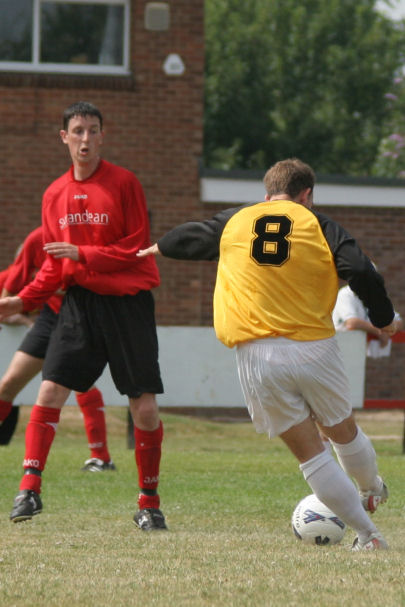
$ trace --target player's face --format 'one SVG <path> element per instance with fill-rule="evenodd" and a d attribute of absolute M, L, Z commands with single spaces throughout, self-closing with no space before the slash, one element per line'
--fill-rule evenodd
<path fill-rule="evenodd" d="M 98 117 L 92 116 L 75 116 L 70 119 L 67 130 L 62 130 L 60 134 L 63 142 L 68 146 L 71 157 L 74 164 L 83 165 L 90 165 L 98 162 L 100 155 L 100 150 L 103 140 L 103 135 Z"/>

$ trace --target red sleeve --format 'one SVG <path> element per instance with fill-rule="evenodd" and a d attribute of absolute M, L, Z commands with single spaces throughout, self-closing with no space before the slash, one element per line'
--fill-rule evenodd
<path fill-rule="evenodd" d="M 36 270 L 40 268 L 45 257 L 43 249 L 42 234 L 42 228 L 39 227 L 29 234 L 24 241 L 22 248 L 12 265 L 10 266 L 8 275 L 4 285 L 9 293 L 16 294 L 33 279 Z"/>
<path fill-rule="evenodd" d="M 51 256 L 47 256 L 43 264 L 33 280 L 17 294 L 23 301 L 23 312 L 32 310 L 42 306 L 61 286 L 61 261 L 52 259 Z"/>
<path fill-rule="evenodd" d="M 43 242 L 49 241 L 49 232 L 47 228 L 46 215 L 43 209 L 42 218 L 42 233 L 41 244 L 42 260 L 35 278 L 20 291 L 18 295 L 23 301 L 23 308 L 24 312 L 32 310 L 42 306 L 61 286 L 61 270 L 62 264 L 60 260 L 56 260 L 44 252 L 42 246 Z"/>

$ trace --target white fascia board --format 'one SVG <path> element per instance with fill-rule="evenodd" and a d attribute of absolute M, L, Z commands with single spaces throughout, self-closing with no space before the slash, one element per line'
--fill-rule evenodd
<path fill-rule="evenodd" d="M 398 186 L 338 184 L 316 183 L 314 191 L 314 203 L 320 206 L 380 207 L 394 207 L 405 208 L 405 182 L 403 187 Z M 200 182 L 201 201 L 205 203 L 227 203 L 233 205 L 240 203 L 258 202 L 264 200 L 265 192 L 263 184 L 260 180 L 238 179 L 229 179 L 213 177 L 201 177 Z"/>

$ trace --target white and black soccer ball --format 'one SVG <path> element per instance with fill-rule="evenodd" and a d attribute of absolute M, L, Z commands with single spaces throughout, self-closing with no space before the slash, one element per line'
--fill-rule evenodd
<path fill-rule="evenodd" d="M 324 545 L 331 545 L 339 543 L 343 538 L 346 531 L 346 524 L 340 519 L 324 504 L 313 494 L 311 494 L 302 499 L 297 505 L 292 516 L 292 528 L 294 533 L 297 538 L 307 544 Z"/>

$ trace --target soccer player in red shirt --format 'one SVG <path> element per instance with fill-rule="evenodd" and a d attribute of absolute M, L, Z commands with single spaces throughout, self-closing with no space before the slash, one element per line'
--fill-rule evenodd
<path fill-rule="evenodd" d="M 16 523 L 41 512 L 41 474 L 53 441 L 61 410 L 71 390 L 84 392 L 92 386 L 108 362 L 114 383 L 121 394 L 127 394 L 134 423 L 135 451 L 140 492 L 134 522 L 140 529 L 147 531 L 167 528 L 157 492 L 163 432 L 155 396 L 163 391 L 158 360 L 158 346 L 151 289 L 159 285 L 159 273 L 153 257 L 138 259 L 136 252 L 150 245 L 149 224 L 145 198 L 141 184 L 132 172 L 101 159 L 101 148 L 103 141 L 103 119 L 99 109 L 87 102 L 78 102 L 65 110 L 61 139 L 68 148 L 73 164 L 67 172 L 49 186 L 43 197 L 42 218 L 46 258 L 34 280 L 14 297 L 0 300 L 0 320 L 11 314 L 36 308 L 61 287 L 66 292 L 55 329 L 50 340 L 43 366 L 43 381 L 27 427 L 23 477 L 9 518 Z"/>
<path fill-rule="evenodd" d="M 12 403 L 16 396 L 41 369 L 51 334 L 56 323 L 63 297 L 62 293 L 52 295 L 42 308 L 37 318 L 30 321 L 32 327 L 23 340 L 0 381 L 0 444 L 8 444 L 14 431 L 16 423 L 12 424 L 13 419 L 18 420 L 18 407 L 12 407 Z M 111 459 L 108 448 L 103 398 L 101 392 L 94 386 L 85 393 L 76 393 L 76 399 L 82 411 L 90 452 L 90 459 L 86 460 L 83 470 L 94 472 L 115 470 L 115 466 Z M 42 227 L 38 227 L 26 237 L 15 260 L 4 273 L 1 291 L 1 297 L 17 293 L 33 279 L 46 257 L 43 247 L 43 234 Z M 31 318 L 26 316 L 27 322 Z"/>

